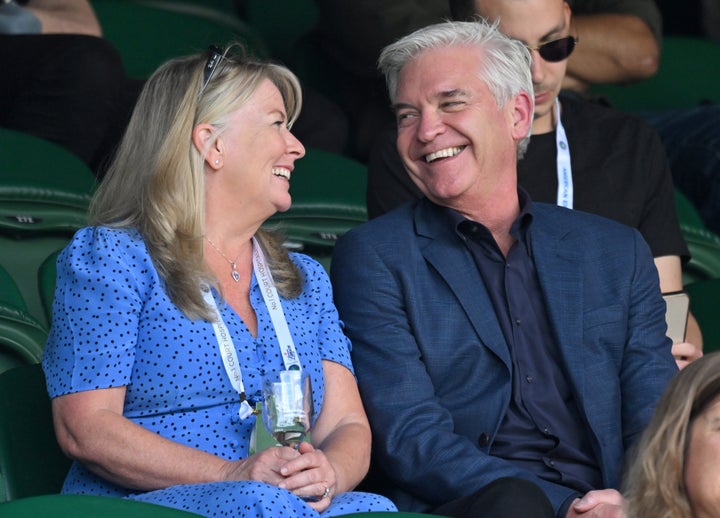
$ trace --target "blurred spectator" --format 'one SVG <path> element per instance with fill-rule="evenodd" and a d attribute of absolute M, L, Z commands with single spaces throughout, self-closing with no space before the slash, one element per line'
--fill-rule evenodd
<path fill-rule="evenodd" d="M 592 84 L 614 83 L 623 84 L 648 78 L 655 74 L 658 68 L 663 33 L 661 12 L 654 0 L 569 0 L 573 13 L 573 25 L 570 32 L 578 35 L 580 40 L 568 62 L 567 75 L 562 87 L 584 93 Z M 642 115 L 658 130 L 669 158 L 674 185 L 696 206 L 706 226 L 716 232 L 720 232 L 720 106 L 704 105 L 689 109 L 680 109 Z M 693 4 L 679 4 L 672 2 L 674 8 L 693 13 Z M 720 4 L 715 0 L 702 7 L 710 13 L 712 8 L 717 12 Z M 676 18 L 674 13 L 665 18 Z"/>
<path fill-rule="evenodd" d="M 703 23 L 705 34 L 708 38 L 718 41 L 720 41 L 720 3 L 716 0 L 701 0 L 703 8 Z"/>
<path fill-rule="evenodd" d="M 720 40 L 720 2 L 716 0 L 688 0 L 681 2 L 674 0 L 656 0 L 663 17 L 663 35 L 684 36 Z"/>
<path fill-rule="evenodd" d="M 315 0 L 319 11 L 318 36 L 320 49 L 332 67 L 334 78 L 338 84 L 338 94 L 342 108 L 348 113 L 354 137 L 351 146 L 351 154 L 362 161 L 366 160 L 372 143 L 380 128 L 390 125 L 393 121 L 383 79 L 379 75 L 376 64 L 381 48 L 418 28 L 449 18 L 449 8 L 446 0 L 356 0 L 349 2 L 342 0 Z"/>
<path fill-rule="evenodd" d="M 244 20 L 251 26 L 258 22 L 254 28 L 263 36 L 271 51 L 273 59 L 283 62 L 299 75 L 303 89 L 303 110 L 293 127 L 293 132 L 303 143 L 306 147 L 326 150 L 338 154 L 348 153 L 351 149 L 349 138 L 351 132 L 349 118 L 346 109 L 337 104 L 334 98 L 325 95 L 326 90 L 321 90 L 305 83 L 288 56 L 280 53 L 277 48 L 273 51 L 273 43 L 277 43 L 275 33 L 283 33 L 276 37 L 285 39 L 285 35 L 282 29 L 285 22 L 274 19 L 271 12 L 268 16 L 265 9 L 258 9 L 258 3 L 253 4 L 248 0 L 232 0 L 232 4 L 235 14 Z M 273 18 L 272 33 L 269 25 L 256 19 L 259 16 Z M 302 26 L 303 23 L 294 23 L 293 26 Z M 291 19 L 291 14 L 288 14 L 285 20 Z M 302 34 L 302 29 L 298 29 L 298 34 Z M 292 36 L 289 41 L 293 40 Z"/>
<path fill-rule="evenodd" d="M 618 1 L 606 0 L 595 1 L 587 0 L 568 0 L 573 15 L 570 33 L 579 37 L 580 42 L 569 59 L 567 73 L 563 85 L 565 89 L 585 91 L 593 84 L 604 83 L 626 83 L 646 79 L 654 75 L 658 68 L 662 35 L 662 21 L 660 13 L 653 0 L 622 0 Z"/>
<path fill-rule="evenodd" d="M 13 32 L 11 19 L 4 19 L 4 33 L 0 34 L 0 68 L 5 72 L 0 83 L 0 125 L 46 139 L 61 145 L 80 157 L 97 176 L 101 177 L 125 128 L 143 81 L 126 77 L 120 56 L 110 43 L 103 38 L 99 23 L 88 0 L 27 0 L 23 5 L 13 4 L 14 18 L 33 18 L 38 22 Z"/>
<path fill-rule="evenodd" d="M 348 2 L 341 0 L 315 0 L 319 10 L 318 31 L 322 50 L 332 65 L 340 85 L 343 107 L 348 113 L 356 135 L 355 150 L 360 159 L 366 160 L 374 138 L 381 129 L 392 123 L 384 85 L 376 70 L 376 62 L 381 48 L 416 29 L 450 18 L 450 10 L 447 0 L 402 0 L 390 2 L 383 0 L 363 0 Z M 661 20 L 652 0 L 599 1 L 577 0 L 571 3 L 577 30 L 582 32 L 581 43 L 568 64 L 568 75 L 565 86 L 584 90 L 591 82 L 626 82 L 650 77 L 657 69 L 661 28 Z M 605 34 L 597 36 L 591 31 L 598 26 L 612 31 L 611 37 Z M 601 16 L 594 11 L 604 11 Z"/>

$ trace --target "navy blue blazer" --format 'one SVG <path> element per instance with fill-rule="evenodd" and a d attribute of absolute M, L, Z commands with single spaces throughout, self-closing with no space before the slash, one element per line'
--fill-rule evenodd
<path fill-rule="evenodd" d="M 337 242 L 330 267 L 336 303 L 353 347 L 352 356 L 361 392 L 373 431 L 373 463 L 391 482 L 388 494 L 403 511 L 424 511 L 471 493 L 499 477 L 514 476 L 534 481 L 546 492 L 556 511 L 575 491 L 544 479 L 488 453 L 510 401 L 512 371 L 509 350 L 479 272 L 466 245 L 446 224 L 440 208 L 423 198 L 355 228 Z M 624 454 L 643 429 L 667 383 L 677 370 L 666 333 L 665 309 L 650 249 L 636 230 L 600 217 L 547 204 L 535 203 L 529 233 L 535 265 L 565 369 L 589 431 L 606 488 L 619 487 Z"/>

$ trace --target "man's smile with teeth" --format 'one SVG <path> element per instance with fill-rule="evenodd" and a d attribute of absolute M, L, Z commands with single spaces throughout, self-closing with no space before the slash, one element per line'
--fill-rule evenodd
<path fill-rule="evenodd" d="M 439 150 L 435 152 L 429 154 L 424 157 L 426 162 L 429 163 L 441 158 L 446 158 L 454 156 L 461 152 L 466 146 L 460 146 L 458 147 L 452 147 Z"/>
<path fill-rule="evenodd" d="M 285 168 L 276 167 L 278 168 L 272 168 L 272 173 L 277 176 L 279 176 L 289 180 L 291 174 L 289 170 Z"/>

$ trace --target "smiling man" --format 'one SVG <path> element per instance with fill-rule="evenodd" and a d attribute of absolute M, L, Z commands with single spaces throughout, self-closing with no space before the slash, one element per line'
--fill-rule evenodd
<path fill-rule="evenodd" d="M 353 345 L 352 354 L 363 398 L 373 429 L 374 471 L 401 510 L 431 512 L 448 516 L 542 516 L 623 516 L 621 495 L 617 492 L 623 455 L 645 426 L 664 387 L 677 370 L 665 332 L 665 310 L 651 253 L 637 230 L 596 216 L 532 200 L 517 184 L 517 157 L 523 153 L 532 124 L 534 101 L 530 53 L 524 43 L 510 39 L 485 22 L 448 22 L 423 28 L 384 49 L 379 61 L 397 117 L 397 148 L 410 178 L 424 195 L 418 202 L 407 204 L 346 234 L 336 245 L 331 266 L 337 305 Z M 550 509 L 525 484 L 541 489 Z"/>
<path fill-rule="evenodd" d="M 561 94 L 561 88 L 567 78 L 569 58 L 584 44 L 573 29 L 570 7 L 564 0 L 449 0 L 454 19 L 471 21 L 479 17 L 497 23 L 503 33 L 524 43 L 531 51 L 535 108 L 531 141 L 523 160 L 518 163 L 518 182 L 534 199 L 600 215 L 638 229 L 648 244 L 653 255 L 663 293 L 683 291 L 682 263 L 690 257 L 676 214 L 673 184 L 667 157 L 660 138 L 648 124 L 625 113 L 581 99 L 574 95 Z M 378 140 L 378 151 L 368 167 L 368 212 L 373 218 L 381 201 L 385 208 L 419 196 L 421 192 L 410 180 L 396 151 L 393 135 L 388 135 Z M 673 345 L 673 352 L 680 368 L 701 356 L 703 343 L 701 331 L 693 315 L 688 314 L 687 338 Z"/>
<path fill-rule="evenodd" d="M 454 19 L 473 19 L 479 16 L 491 21 L 497 21 L 502 32 L 525 43 L 532 52 L 532 72 L 535 100 L 532 147 L 526 161 L 519 165 L 519 182 L 535 200 L 551 202 L 607 217 L 638 229 L 651 248 L 663 293 L 683 291 L 681 262 L 689 260 L 689 251 L 684 241 L 676 213 L 674 191 L 669 164 L 659 137 L 649 125 L 622 112 L 569 96 L 560 96 L 561 88 L 568 76 L 568 59 L 574 52 L 578 34 L 572 35 L 571 9 L 565 0 L 449 0 Z M 689 314 L 686 340 L 673 345 L 673 353 L 680 368 L 702 355 L 702 334 L 695 318 Z"/>

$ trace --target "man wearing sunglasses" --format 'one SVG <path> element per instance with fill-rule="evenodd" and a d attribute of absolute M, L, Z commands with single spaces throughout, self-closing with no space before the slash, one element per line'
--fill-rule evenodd
<path fill-rule="evenodd" d="M 665 294 L 683 290 L 681 261 L 689 259 L 689 253 L 677 219 L 671 175 L 663 145 L 654 130 L 647 124 L 626 114 L 580 99 L 575 95 L 559 95 L 566 76 L 568 58 L 575 48 L 583 46 L 582 35 L 571 34 L 571 13 L 568 4 L 562 0 L 449 0 L 454 19 L 470 20 L 480 16 L 491 21 L 498 21 L 502 31 L 524 43 L 531 50 L 535 108 L 531 140 L 524 158 L 518 162 L 518 182 L 534 200 L 551 203 L 604 216 L 638 229 L 650 246 L 659 275 L 661 289 Z M 388 137 L 374 150 L 369 163 L 368 194 L 368 211 L 371 218 L 389 209 L 388 201 L 394 204 L 421 196 L 407 176 L 395 148 L 394 137 Z M 673 353 L 680 368 L 702 355 L 702 336 L 696 320 L 689 314 L 686 341 L 674 344 Z"/>
<path fill-rule="evenodd" d="M 557 1 L 559 20 L 527 43 L 503 35 L 487 22 L 447 22 L 423 28 L 386 47 L 379 59 L 398 124 L 397 148 L 408 175 L 425 196 L 346 233 L 336 243 L 331 268 L 336 303 L 350 341 L 359 385 L 373 431 L 373 473 L 400 509 L 456 517 L 548 516 L 541 506 L 517 510 L 528 489 L 507 491 L 507 478 L 533 482 L 550 502 L 549 517 L 624 517 L 619 486 L 623 456 L 646 424 L 660 393 L 677 370 L 665 332 L 665 310 L 650 249 L 636 230 L 598 216 L 531 200 L 517 185 L 517 165 L 534 123 L 534 96 L 552 119 L 552 87 L 535 90 L 537 50 L 526 49 L 568 36 L 563 2 Z M 548 0 L 505 0 L 522 2 L 538 26 L 543 26 Z M 499 510 L 489 511 L 490 488 L 502 497 Z"/>
<path fill-rule="evenodd" d="M 611 110 L 571 96 L 561 96 L 560 92 L 567 75 L 567 59 L 573 51 L 577 41 L 571 34 L 571 14 L 569 5 L 562 0 L 450 0 L 451 13 L 455 19 L 471 19 L 477 16 L 498 21 L 503 32 L 525 43 L 532 52 L 535 95 L 535 116 L 532 133 L 532 150 L 519 165 L 519 182 L 537 201 L 546 201 L 608 217 L 638 229 L 651 247 L 663 293 L 683 291 L 681 262 L 690 258 L 676 215 L 672 177 L 663 146 L 655 131 L 645 124 L 617 110 Z M 696 320 L 689 314 L 687 340 L 674 345 L 673 352 L 680 368 L 702 355 L 702 336 Z"/>

